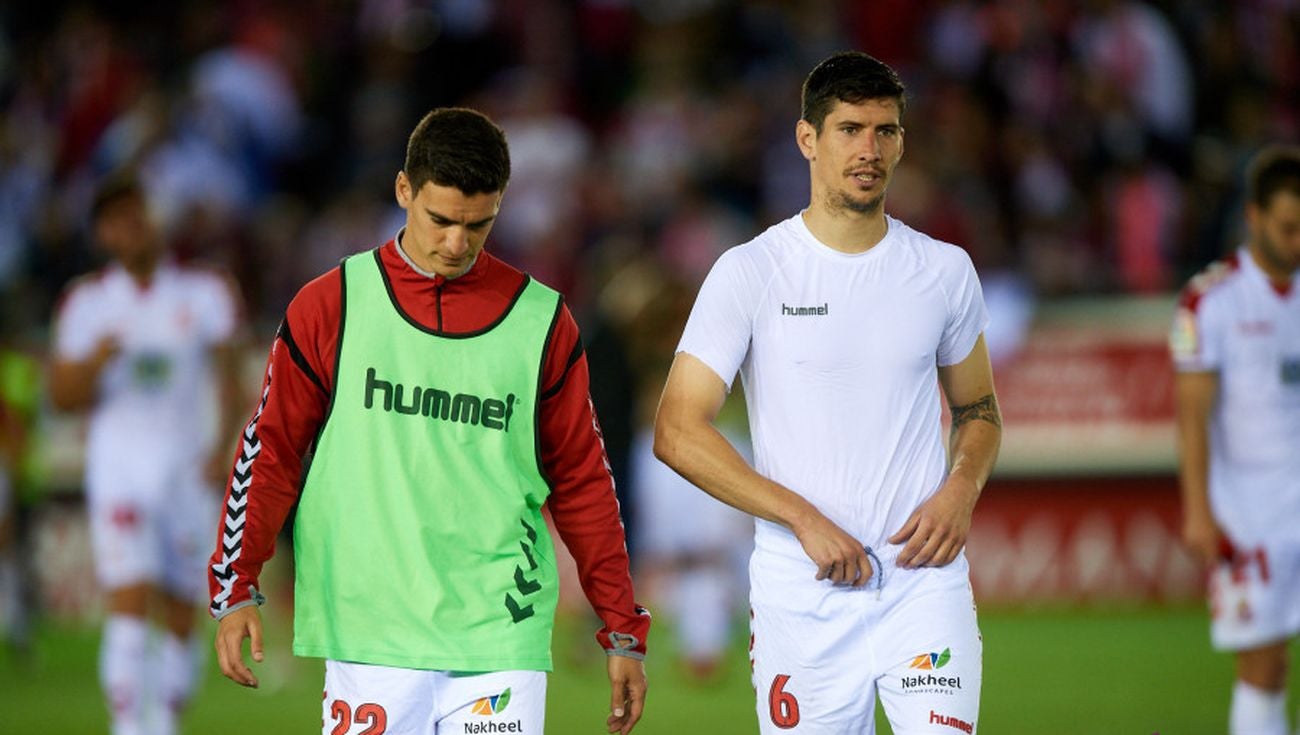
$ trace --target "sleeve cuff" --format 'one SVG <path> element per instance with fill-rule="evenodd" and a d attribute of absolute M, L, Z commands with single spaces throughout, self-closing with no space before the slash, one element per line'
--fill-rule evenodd
<path fill-rule="evenodd" d="M 219 620 L 239 609 L 255 605 L 260 606 L 266 603 L 266 598 L 255 586 L 249 585 L 250 598 L 223 608 L 219 610 L 215 610 L 212 612 L 214 619 Z"/>
<path fill-rule="evenodd" d="M 619 655 L 643 660 L 647 650 L 646 643 L 650 625 L 650 612 L 638 604 L 634 609 L 636 614 L 632 619 L 623 623 L 631 623 L 632 629 L 637 632 L 627 632 L 612 630 L 608 627 L 602 629 L 596 633 L 596 639 L 608 655 Z"/>

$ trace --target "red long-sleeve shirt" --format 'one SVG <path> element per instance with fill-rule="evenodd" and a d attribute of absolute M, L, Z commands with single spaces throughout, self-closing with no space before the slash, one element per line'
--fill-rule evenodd
<path fill-rule="evenodd" d="M 302 463 L 324 420 L 334 386 L 342 297 L 341 268 L 335 268 L 305 285 L 292 300 L 271 349 L 260 404 L 244 432 L 242 446 L 227 488 L 223 519 L 209 569 L 212 613 L 217 617 L 262 599 L 257 587 L 261 567 L 274 554 L 276 536 L 301 489 Z M 548 502 L 554 525 L 575 559 L 583 591 L 605 625 L 596 637 L 606 650 L 643 655 L 650 617 L 634 600 L 623 529 L 599 426 L 589 396 L 588 366 L 577 325 L 567 307 L 563 305 L 548 342 L 543 368 L 539 429 L 543 470 L 553 489 Z M 428 277 L 412 268 L 392 240 L 381 248 L 381 260 L 401 308 L 426 328 L 452 334 L 476 331 L 497 321 L 523 284 L 524 274 L 484 251 L 470 270 L 458 278 Z"/>

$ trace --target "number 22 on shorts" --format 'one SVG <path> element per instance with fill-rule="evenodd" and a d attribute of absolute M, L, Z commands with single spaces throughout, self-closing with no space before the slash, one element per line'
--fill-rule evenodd
<path fill-rule="evenodd" d="M 769 694 L 769 714 L 774 725 L 781 729 L 791 729 L 799 724 L 800 718 L 798 701 L 792 693 L 785 691 L 785 686 L 790 679 L 790 675 L 780 674 L 774 677 Z"/>
<path fill-rule="evenodd" d="M 374 703 L 366 703 L 359 706 L 355 709 L 355 718 L 351 706 L 345 701 L 336 699 L 331 705 L 330 713 L 333 720 L 337 723 L 331 731 L 331 735 L 346 735 L 352 723 L 370 725 L 357 735 L 382 735 L 386 732 L 387 722 L 386 712 L 382 706 Z"/>

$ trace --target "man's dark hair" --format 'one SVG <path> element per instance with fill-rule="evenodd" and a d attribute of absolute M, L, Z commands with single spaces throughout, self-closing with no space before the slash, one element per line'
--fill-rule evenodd
<path fill-rule="evenodd" d="M 1277 192 L 1286 190 L 1300 197 L 1300 146 L 1290 146 L 1274 145 L 1266 148 L 1257 155 L 1250 165 L 1248 176 L 1248 201 L 1262 208 L 1267 207 Z"/>
<path fill-rule="evenodd" d="M 427 114 L 414 129 L 408 143 L 404 170 L 411 183 L 413 194 L 417 194 L 430 181 L 439 186 L 453 187 L 468 195 L 504 191 L 510 176 L 510 158 L 504 131 L 482 113 L 466 108 L 437 108 Z"/>
<path fill-rule="evenodd" d="M 802 119 L 811 124 L 820 135 L 826 117 L 838 101 L 857 104 L 867 100 L 892 99 L 897 102 L 901 116 L 905 108 L 905 88 L 899 76 L 892 68 L 870 55 L 855 51 L 836 53 L 817 65 L 806 78 L 802 88 Z"/>
<path fill-rule="evenodd" d="M 92 222 L 97 221 L 108 207 L 124 199 L 144 196 L 143 186 L 135 172 L 131 170 L 121 170 L 107 175 L 99 184 L 92 201 L 90 212 Z"/>

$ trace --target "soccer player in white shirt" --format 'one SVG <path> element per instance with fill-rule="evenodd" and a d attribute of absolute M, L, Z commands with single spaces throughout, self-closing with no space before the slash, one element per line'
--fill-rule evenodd
<path fill-rule="evenodd" d="M 883 213 L 886 190 L 904 149 L 904 87 L 893 69 L 865 54 L 850 51 L 825 59 L 806 78 L 795 139 L 810 168 L 811 200 L 807 209 L 720 257 L 700 291 L 671 368 L 656 420 L 656 452 L 665 462 L 716 498 L 757 516 L 754 554 L 751 559 L 752 659 L 761 732 L 872 733 L 877 693 L 896 734 L 974 732 L 977 725 L 982 651 L 964 549 L 974 504 L 991 471 L 1000 442 L 1001 423 L 983 331 L 988 319 L 976 274 L 966 252 L 913 230 Z M 752 470 L 714 427 L 713 420 L 738 369 L 744 381 L 755 459 Z M 948 462 L 941 430 L 940 384 L 954 416 Z"/>
<path fill-rule="evenodd" d="M 1176 372 L 1184 540 L 1210 571 L 1211 638 L 1215 648 L 1235 652 L 1237 677 L 1229 717 L 1231 735 L 1287 735 L 1286 681 L 1288 641 L 1300 633 L 1300 298 L 1296 283 L 1300 265 L 1300 147 L 1275 147 L 1260 153 L 1250 168 L 1246 209 L 1248 243 L 1192 279 L 1183 292 L 1170 340 Z"/>
<path fill-rule="evenodd" d="M 114 261 L 102 271 L 81 278 L 68 289 L 57 314 L 50 386 L 52 400 L 57 409 L 89 411 L 85 485 L 97 578 L 106 593 L 106 615 L 100 654 L 100 675 L 115 735 L 164 735 L 172 732 L 197 680 L 199 657 L 194 631 L 197 608 L 206 593 L 204 569 L 217 514 L 218 490 L 234 459 L 233 447 L 212 440 L 235 434 L 240 409 L 233 343 L 239 314 L 233 287 L 216 273 L 178 266 L 165 257 L 162 237 L 149 218 L 143 188 L 131 175 L 114 175 L 101 187 L 92 208 L 93 235 Z M 160 617 L 162 633 L 156 647 L 150 644 L 150 615 Z M 223 414 L 219 423 L 213 415 L 213 407 Z"/>

